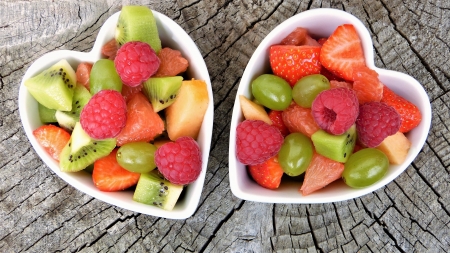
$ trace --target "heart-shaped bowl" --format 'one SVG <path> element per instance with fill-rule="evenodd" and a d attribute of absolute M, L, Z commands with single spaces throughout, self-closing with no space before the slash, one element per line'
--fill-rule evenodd
<path fill-rule="evenodd" d="M 266 36 L 254 52 L 245 69 L 239 85 L 234 105 L 230 129 L 229 164 L 229 174 L 231 190 L 235 196 L 245 200 L 272 203 L 323 203 L 341 201 L 359 197 L 379 189 L 393 180 L 409 166 L 423 146 L 429 131 L 431 120 L 431 108 L 428 96 L 419 82 L 410 76 L 399 72 L 377 68 L 374 64 L 373 46 L 370 34 L 361 21 L 349 13 L 335 9 L 324 8 L 305 11 L 290 18 L 279 25 Z M 307 28 L 312 37 L 318 38 L 327 37 L 341 24 L 353 24 L 361 38 L 367 66 L 377 72 L 380 80 L 395 92 L 412 102 L 420 109 L 422 116 L 421 124 L 405 135 L 413 143 L 403 164 L 397 165 L 390 165 L 388 172 L 380 181 L 368 187 L 360 189 L 354 189 L 347 186 L 342 180 L 338 180 L 318 191 L 306 196 L 302 196 L 299 191 L 301 185 L 299 181 L 283 179 L 279 188 L 275 190 L 266 189 L 256 184 L 247 173 L 246 166 L 240 163 L 236 158 L 236 127 L 244 118 L 240 106 L 239 95 L 243 95 L 248 98 L 252 98 L 250 85 L 252 80 L 264 73 L 271 73 L 269 61 L 269 49 L 271 45 L 277 44 L 297 27 Z"/>
<path fill-rule="evenodd" d="M 195 211 L 198 205 L 203 187 L 208 162 L 213 122 L 213 99 L 210 78 L 205 62 L 195 43 L 185 31 L 176 23 L 166 16 L 156 11 L 153 11 L 162 45 L 180 51 L 189 62 L 189 66 L 186 74 L 188 78 L 193 78 L 205 81 L 208 88 L 209 104 L 197 140 L 202 153 L 202 170 L 198 179 L 185 187 L 176 205 L 172 211 L 168 211 L 149 205 L 142 204 L 132 200 L 133 191 L 111 192 L 103 192 L 94 187 L 90 173 L 82 171 L 74 173 L 60 172 L 59 163 L 53 159 L 46 152 L 38 143 L 32 133 L 34 129 L 42 125 L 39 116 L 36 101 L 27 90 L 24 85 L 24 81 L 42 71 L 62 59 L 66 59 L 74 69 L 80 62 L 88 62 L 93 63 L 101 58 L 101 46 L 114 37 L 115 29 L 120 12 L 116 13 L 106 20 L 99 32 L 91 52 L 80 52 L 65 50 L 54 51 L 44 55 L 31 64 L 22 80 L 19 92 L 19 111 L 24 130 L 36 152 L 49 168 L 61 178 L 77 189 L 91 196 L 115 206 L 141 213 L 165 218 L 178 219 L 184 219 L 190 217 Z"/>

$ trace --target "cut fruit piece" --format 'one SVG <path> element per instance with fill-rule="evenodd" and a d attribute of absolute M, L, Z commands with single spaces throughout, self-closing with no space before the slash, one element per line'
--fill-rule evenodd
<path fill-rule="evenodd" d="M 175 140 L 182 136 L 189 136 L 196 139 L 200 130 L 203 120 L 205 114 L 208 106 L 209 100 L 207 86 L 206 82 L 202 80 L 193 80 L 183 81 L 179 92 L 178 97 L 172 105 L 166 108 L 165 112 L 166 118 L 168 135 L 171 140 Z"/>
<path fill-rule="evenodd" d="M 320 61 L 323 67 L 324 67 L 339 77 L 349 81 L 353 81 L 353 67 L 365 66 L 364 52 L 362 46 L 361 41 L 355 27 L 351 24 L 343 24 L 345 25 L 338 26 L 322 46 L 320 53 Z"/>
<path fill-rule="evenodd" d="M 130 142 L 141 141 L 147 142 L 151 141 L 156 137 L 161 134 L 164 130 L 164 123 L 159 114 L 154 111 L 152 106 L 145 96 L 141 93 L 137 93 L 130 97 L 127 103 L 127 118 L 125 126 L 120 133 L 116 137 L 118 146 L 121 146 L 125 144 Z"/>
<path fill-rule="evenodd" d="M 56 117 L 55 116 L 56 110 L 47 108 L 39 103 L 38 104 L 38 110 L 40 119 L 43 124 L 52 123 L 56 123 L 57 121 Z"/>
<path fill-rule="evenodd" d="M 160 64 L 158 69 L 154 76 L 154 77 L 175 76 L 182 73 L 186 71 L 190 63 L 182 56 L 180 51 L 176 50 L 167 47 L 160 50 L 157 55 L 160 60 Z"/>
<path fill-rule="evenodd" d="M 300 189 L 301 194 L 304 196 L 311 194 L 311 193 L 321 189 L 327 185 L 340 178 L 344 169 L 344 164 L 335 161 L 328 158 L 317 153 L 314 153 L 311 161 L 306 171 L 303 183 Z"/>
<path fill-rule="evenodd" d="M 378 77 L 378 73 L 376 71 L 372 70 L 365 66 L 359 66 L 353 68 L 353 79 L 354 81 L 352 86 L 357 96 L 358 100 L 361 105 L 365 103 L 370 102 L 376 101 L 377 102 L 381 100 L 383 96 L 383 84 L 379 81 Z"/>
<path fill-rule="evenodd" d="M 315 132 L 311 137 L 317 153 L 322 155 L 335 161 L 345 163 L 349 157 L 352 153 L 356 142 L 356 126 L 354 125 L 344 133 L 340 135 L 336 135 L 330 134 L 322 130 Z"/>
<path fill-rule="evenodd" d="M 166 180 L 160 175 L 158 171 L 155 170 L 148 173 L 142 173 L 138 182 L 133 196 L 133 200 L 141 203 L 155 206 L 169 211 L 173 210 L 174 207 L 183 189 L 183 185 L 177 185 L 173 184 Z"/>
<path fill-rule="evenodd" d="M 63 59 L 34 77 L 27 79 L 24 84 L 27 88 L 31 95 L 35 98 L 37 102 L 50 109 L 69 111 L 72 109 L 72 100 L 74 91 L 76 84 L 76 76 L 75 72 L 66 59 Z"/>
<path fill-rule="evenodd" d="M 77 84 L 81 84 L 86 87 L 87 90 L 91 89 L 90 88 L 90 84 L 89 82 L 90 78 L 90 74 L 93 64 L 85 62 L 81 63 L 77 66 L 76 73 Z"/>
<path fill-rule="evenodd" d="M 81 125 L 78 121 L 75 126 L 69 141 L 62 151 L 60 155 L 60 167 L 61 171 L 66 172 L 73 172 L 80 171 L 84 169 L 93 163 L 100 158 L 108 155 L 115 148 L 116 144 L 116 139 L 112 138 L 108 139 L 98 140 L 93 139 L 82 129 Z"/>
<path fill-rule="evenodd" d="M 144 82 L 144 93 L 150 101 L 155 112 L 158 112 L 168 107 L 175 101 L 183 81 L 183 77 L 179 76 L 173 76 L 169 77 L 153 77 Z"/>
<path fill-rule="evenodd" d="M 291 133 L 298 132 L 302 133 L 309 137 L 314 133 L 320 129 L 313 117 L 310 108 L 304 108 L 298 105 L 293 101 L 290 106 L 285 110 L 283 111 L 282 115 L 284 123 Z"/>
<path fill-rule="evenodd" d="M 388 159 L 390 164 L 400 164 L 404 162 L 411 146 L 411 143 L 407 137 L 400 131 L 395 134 L 387 137 L 386 137 L 376 149 L 380 150 L 386 155 Z"/>
<path fill-rule="evenodd" d="M 59 127 L 52 125 L 43 125 L 33 131 L 33 135 L 34 135 L 37 141 L 46 151 L 46 152 L 56 160 L 59 161 L 61 152 L 66 145 L 70 139 L 70 134 L 63 129 Z"/>
<path fill-rule="evenodd" d="M 118 191 L 124 190 L 132 186 L 136 185 L 140 177 L 140 173 L 131 172 L 127 170 L 120 166 L 116 159 L 117 149 L 114 149 L 110 154 L 97 160 L 94 164 L 94 168 L 92 173 L 92 177 L 94 185 L 100 190 L 109 192 Z"/>
<path fill-rule="evenodd" d="M 68 131 L 72 131 L 74 127 L 76 122 L 80 121 L 80 115 L 81 111 L 88 102 L 92 96 L 88 90 L 82 84 L 77 84 L 76 89 L 75 87 L 72 103 L 72 111 L 56 111 L 55 117 L 59 125 Z"/>
<path fill-rule="evenodd" d="M 284 173 L 282 168 L 278 161 L 277 155 L 273 157 L 260 164 L 254 165 L 249 165 L 248 168 L 249 173 L 256 183 L 265 188 L 270 189 L 277 189 L 281 183 L 281 179 Z"/>
<path fill-rule="evenodd" d="M 101 50 L 102 56 L 104 56 L 111 60 L 114 60 L 116 56 L 118 48 L 117 42 L 116 41 L 114 37 L 113 39 L 112 39 L 102 46 Z"/>
<path fill-rule="evenodd" d="M 261 120 L 271 125 L 272 121 L 269 117 L 267 112 L 265 111 L 264 107 L 254 102 L 242 95 L 239 96 L 239 97 L 241 108 L 243 114 L 245 119 L 250 120 Z"/>
<path fill-rule="evenodd" d="M 127 42 L 132 41 L 139 41 L 147 43 L 151 46 L 153 50 L 157 53 L 161 50 L 161 42 L 159 36 L 155 19 L 152 10 L 145 6 L 123 6 L 117 23 L 115 39 L 119 46 L 119 47 Z"/>
<path fill-rule="evenodd" d="M 290 132 L 288 128 L 286 126 L 283 121 L 283 111 L 281 111 L 271 110 L 268 114 L 268 115 L 272 122 L 272 125 L 276 127 L 285 138 Z"/>

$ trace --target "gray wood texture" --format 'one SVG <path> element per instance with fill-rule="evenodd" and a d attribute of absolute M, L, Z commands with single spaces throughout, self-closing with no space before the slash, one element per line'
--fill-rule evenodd
<path fill-rule="evenodd" d="M 450 84 L 450 0 L 374 0 L 322 1 L 318 0 L 238 1 L 223 0 L 151 1 L 57 1 L 43 0 L 21 1 L 7 0 L 0 3 L 0 252 L 287 252 L 450 252 L 450 196 L 449 192 L 450 138 L 449 90 Z M 106 204 L 78 191 L 55 175 L 39 158 L 31 146 L 21 126 L 17 101 L 20 81 L 29 65 L 43 54 L 58 49 L 90 51 L 100 27 L 107 18 L 126 4 L 143 4 L 167 15 L 184 28 L 197 44 L 209 69 L 214 94 L 215 122 L 207 175 L 200 203 L 194 215 L 186 220 L 170 220 L 132 212 Z M 433 113 L 432 125 L 427 141 L 416 159 L 396 180 L 375 192 L 353 200 L 326 204 L 302 205 L 253 203 L 236 198 L 229 189 L 228 167 L 229 122 L 238 84 L 248 60 L 262 39 L 277 25 L 291 16 L 306 9 L 328 7 L 345 10 L 360 18 L 369 29 L 374 43 L 375 63 L 378 67 L 404 72 L 416 78 L 423 86 L 430 97 Z"/>

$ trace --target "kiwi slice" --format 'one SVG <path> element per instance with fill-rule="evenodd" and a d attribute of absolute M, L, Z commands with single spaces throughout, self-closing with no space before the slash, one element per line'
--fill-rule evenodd
<path fill-rule="evenodd" d="M 169 77 L 158 77 L 150 78 L 144 82 L 144 93 L 150 101 L 155 112 L 159 112 L 170 105 L 174 102 L 177 96 L 183 81 L 183 77 L 179 76 L 173 76 Z"/>
<path fill-rule="evenodd" d="M 81 85 L 82 84 L 77 84 L 76 89 L 75 87 L 72 103 L 72 110 L 68 111 L 62 111 L 56 110 L 55 117 L 59 125 L 63 128 L 71 132 L 75 126 L 75 123 L 80 120 L 80 115 L 81 111 L 91 98 L 91 94 L 90 93 L 85 86 Z"/>
<path fill-rule="evenodd" d="M 56 110 L 48 108 L 39 103 L 38 104 L 38 110 L 40 119 L 43 124 L 52 123 L 56 123 L 57 121 L 56 117 L 55 116 Z"/>
<path fill-rule="evenodd" d="M 145 6 L 123 6 L 120 14 L 116 28 L 116 32 L 115 37 L 117 44 L 118 42 L 119 47 L 127 42 L 132 41 L 139 41 L 148 43 L 157 54 L 161 48 L 161 42 L 157 28 L 156 22 L 153 14 L 152 10 Z"/>
<path fill-rule="evenodd" d="M 176 185 L 171 183 L 163 178 L 161 174 L 156 170 L 146 173 L 142 173 L 136 187 L 133 197 L 134 201 L 146 204 L 155 206 L 169 211 L 173 209 L 183 189 L 183 185 Z"/>
<path fill-rule="evenodd" d="M 351 128 L 344 133 L 340 135 L 335 135 L 327 133 L 323 130 L 319 130 L 313 134 L 312 133 L 311 140 L 312 140 L 317 153 L 322 155 L 335 161 L 345 163 L 349 157 L 352 153 L 356 143 L 356 128 L 354 124 Z"/>
<path fill-rule="evenodd" d="M 74 172 L 79 171 L 84 169 L 93 163 L 98 159 L 103 157 L 107 155 L 115 148 L 116 144 L 116 139 L 113 138 L 100 140 L 96 140 L 92 138 L 82 129 L 81 124 L 77 122 L 72 132 L 71 137 L 69 141 L 66 145 L 61 152 L 60 157 L 60 167 L 61 171 L 66 172 Z"/>
<path fill-rule="evenodd" d="M 66 59 L 63 59 L 34 77 L 27 79 L 24 83 L 31 95 L 35 98 L 37 102 L 50 109 L 69 111 L 72 109 L 72 100 L 74 91 L 76 84 L 76 76 L 75 72 Z"/>

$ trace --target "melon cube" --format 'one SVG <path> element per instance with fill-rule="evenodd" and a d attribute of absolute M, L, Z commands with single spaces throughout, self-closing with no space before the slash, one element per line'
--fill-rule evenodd
<path fill-rule="evenodd" d="M 389 136 L 383 140 L 383 142 L 376 148 L 384 153 L 388 158 L 388 159 L 391 164 L 400 164 L 404 162 L 411 146 L 411 143 L 403 133 L 397 132 L 396 134 Z"/>

